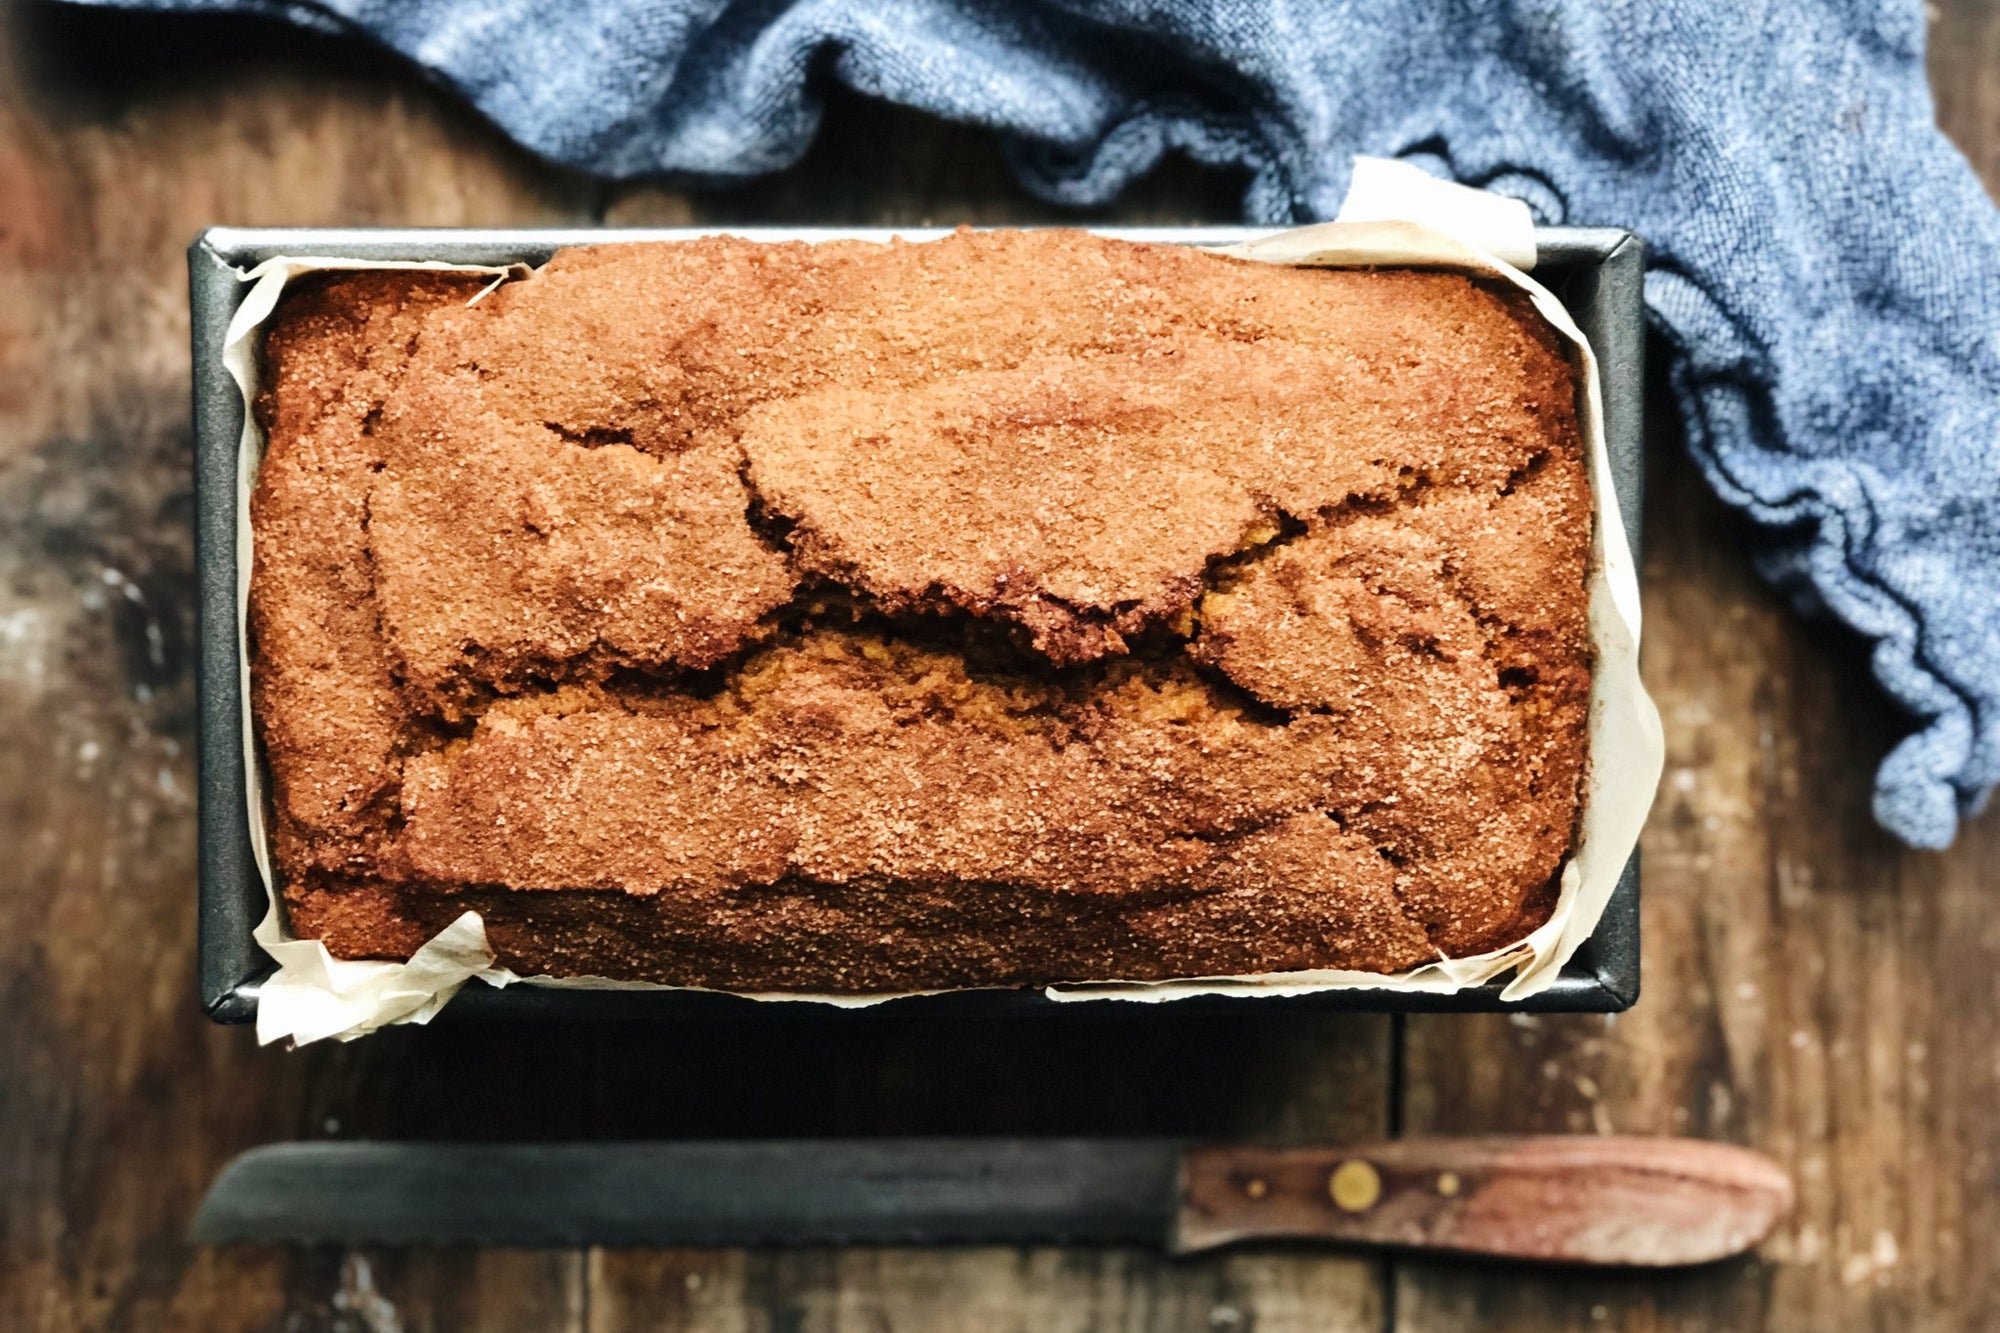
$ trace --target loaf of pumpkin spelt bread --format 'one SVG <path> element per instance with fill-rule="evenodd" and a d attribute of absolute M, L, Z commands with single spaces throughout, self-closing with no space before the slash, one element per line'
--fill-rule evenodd
<path fill-rule="evenodd" d="M 580 247 L 469 305 L 485 278 L 394 270 L 316 276 L 293 284 L 269 326 L 257 412 L 268 441 L 253 497 L 252 708 L 268 778 L 274 867 L 291 930 L 349 958 L 404 958 L 464 911 L 480 912 L 500 963 L 524 973 L 615 977 L 737 990 L 859 992 L 1340 968 L 1385 972 L 1507 944 L 1546 919 L 1577 826 L 1592 665 L 1585 611 L 1591 508 L 1571 367 L 1554 332 L 1517 292 L 1454 273 L 1278 267 L 1051 230 L 959 234 L 931 243 L 764 244 L 728 239 Z"/>

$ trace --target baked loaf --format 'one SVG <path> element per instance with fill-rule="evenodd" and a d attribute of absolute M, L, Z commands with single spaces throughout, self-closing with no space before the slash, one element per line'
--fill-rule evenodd
<path fill-rule="evenodd" d="M 1341 968 L 1388 972 L 1513 941 L 1546 918 L 1577 821 L 1590 680 L 1585 578 L 1591 515 L 1571 367 L 1556 336 L 1518 293 L 1447 272 L 1294 270 L 1067 232 L 963 232 L 935 243 L 770 245 L 727 239 L 575 249 L 468 306 L 485 279 L 398 271 L 319 276 L 294 285 L 270 325 L 258 411 L 269 441 L 253 498 L 253 706 L 270 780 L 274 858 L 292 929 L 345 957 L 403 958 L 465 910 L 480 911 L 502 963 L 527 974 L 598 975 L 739 990 L 871 991 Z"/>

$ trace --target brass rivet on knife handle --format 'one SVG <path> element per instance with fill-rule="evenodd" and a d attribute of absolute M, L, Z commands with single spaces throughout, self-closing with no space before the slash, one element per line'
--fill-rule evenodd
<path fill-rule="evenodd" d="M 1346 1212 L 1362 1212 L 1373 1206 L 1382 1195 L 1382 1180 L 1376 1169 L 1364 1159 L 1349 1159 L 1339 1163 L 1332 1172 L 1328 1184 L 1328 1192 L 1336 1206 Z"/>
<path fill-rule="evenodd" d="M 1692 1265 L 1740 1254 L 1765 1238 L 1792 1206 L 1791 1181 L 1775 1163 L 1743 1148 L 1684 1139 L 1580 1135 L 1406 1140 L 1350 1148 L 1196 1147 L 1184 1153 L 1174 1248 L 1182 1252 L 1259 1239 L 1310 1239 L 1437 1250 L 1541 1261 L 1639 1266 Z"/>

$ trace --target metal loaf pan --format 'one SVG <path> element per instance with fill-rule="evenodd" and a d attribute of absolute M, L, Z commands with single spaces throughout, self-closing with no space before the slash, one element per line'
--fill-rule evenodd
<path fill-rule="evenodd" d="M 942 229 L 633 229 L 381 230 L 212 228 L 190 248 L 195 437 L 196 555 L 199 596 L 199 983 L 202 1005 L 216 1022 L 246 1022 L 255 1017 L 259 985 L 273 965 L 251 936 L 267 905 L 248 839 L 236 609 L 236 492 L 243 401 L 221 358 L 228 321 L 249 290 L 237 273 L 278 255 L 489 264 L 542 263 L 560 248 L 605 242 L 686 240 L 722 231 L 758 240 L 929 239 Z M 1623 229 L 1538 228 L 1536 277 L 1563 301 L 1601 360 L 1605 431 L 1623 520 L 1635 557 L 1639 548 L 1642 488 L 1643 243 Z M 1635 851 L 1597 929 L 1547 991 L 1514 1005 L 1499 1002 L 1500 982 L 1448 995 L 1380 990 L 1343 990 L 1290 998 L 1192 998 L 1150 1007 L 1158 1015 L 1246 1006 L 1373 1012 L 1501 1010 L 1615 1012 L 1631 1006 L 1639 990 L 1639 856 Z M 449 1017 L 694 1018 L 798 1009 L 690 991 L 580 991 L 470 985 L 446 1007 Z M 973 1016 L 1071 1012 L 1117 1002 L 1056 1003 L 1034 990 L 976 990 L 893 1001 L 887 1009 Z M 1094 228 L 1104 235 L 1162 243 L 1225 245 L 1267 234 L 1259 228 Z M 880 1009 L 853 1011 L 857 1022 Z"/>

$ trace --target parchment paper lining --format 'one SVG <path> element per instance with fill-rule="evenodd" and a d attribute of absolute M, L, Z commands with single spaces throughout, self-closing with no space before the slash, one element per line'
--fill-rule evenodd
<path fill-rule="evenodd" d="M 1512 1001 L 1543 991 L 1594 929 L 1635 846 L 1663 764 L 1664 746 L 1657 713 L 1639 679 L 1637 660 L 1640 614 L 1636 574 L 1618 510 L 1603 432 L 1599 374 L 1592 348 L 1557 299 L 1519 270 L 1467 241 L 1461 213 L 1452 232 L 1413 222 L 1335 222 L 1288 231 L 1218 252 L 1256 262 L 1345 267 L 1385 265 L 1451 268 L 1514 283 L 1574 347 L 1582 383 L 1580 403 L 1594 502 L 1589 620 L 1596 656 L 1590 711 L 1589 762 L 1577 850 L 1562 871 L 1557 905 L 1544 925 L 1513 945 L 1469 958 L 1445 958 L 1395 976 L 1328 970 L 1148 982 L 1110 981 L 1047 988 L 1050 999 L 1163 1001 L 1199 995 L 1298 995 L 1345 987 L 1447 993 L 1514 972 L 1501 997 Z M 259 990 L 259 1042 L 351 1039 L 389 1023 L 426 1022 L 470 979 L 580 989 L 670 989 L 648 983 L 599 978 L 522 977 L 494 963 L 479 914 L 467 911 L 404 963 L 336 959 L 317 941 L 291 937 L 274 887 L 265 822 L 265 780 L 250 715 L 247 603 L 253 548 L 248 505 L 264 443 L 254 419 L 259 332 L 287 282 L 303 273 L 337 269 L 396 268 L 491 274 L 496 286 L 517 269 L 280 256 L 242 275 L 253 288 L 228 327 L 223 359 L 244 394 L 245 416 L 238 470 L 238 641 L 242 675 L 250 837 L 270 906 L 253 935 L 279 966 Z M 746 998 L 858 1007 L 927 992 L 835 996 L 790 992 L 750 994 Z M 1439 183 L 1425 176 L 1426 197 L 1409 210 L 1435 216 Z M 1371 199 L 1374 216 L 1391 205 Z"/>

